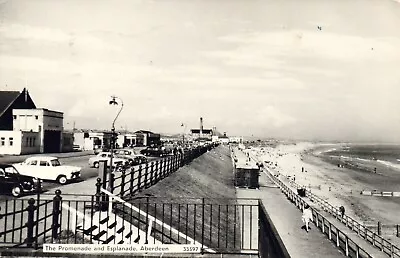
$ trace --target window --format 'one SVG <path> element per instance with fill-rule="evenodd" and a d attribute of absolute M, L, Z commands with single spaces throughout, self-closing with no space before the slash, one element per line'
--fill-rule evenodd
<path fill-rule="evenodd" d="M 53 167 L 56 166 L 61 166 L 61 165 L 58 159 L 53 159 L 55 160 L 51 160 L 51 163 Z"/>
<path fill-rule="evenodd" d="M 13 115 L 13 119 L 16 120 L 17 118 L 17 116 L 15 115 Z"/>
<path fill-rule="evenodd" d="M 12 146 L 13 146 L 13 137 L 9 137 L 9 145 Z"/>
<path fill-rule="evenodd" d="M 1 137 L 1 146 L 5 146 L 5 137 Z"/>
<path fill-rule="evenodd" d="M 0 175 L 1 177 L 5 177 L 5 172 L 1 167 L 0 169 Z"/>
<path fill-rule="evenodd" d="M 35 146 L 36 138 L 37 137 L 33 137 L 32 140 L 32 146 Z"/>
<path fill-rule="evenodd" d="M 45 161 L 40 161 L 40 166 L 47 166 L 47 162 Z"/>
<path fill-rule="evenodd" d="M 26 140 L 26 142 L 25 146 L 28 147 L 29 145 L 29 141 L 30 137 L 27 137 Z"/>
<path fill-rule="evenodd" d="M 38 115 L 35 115 L 35 119 L 38 120 Z"/>
<path fill-rule="evenodd" d="M 31 165 L 35 165 L 36 166 L 37 164 L 37 160 L 33 160 L 28 164 Z"/>

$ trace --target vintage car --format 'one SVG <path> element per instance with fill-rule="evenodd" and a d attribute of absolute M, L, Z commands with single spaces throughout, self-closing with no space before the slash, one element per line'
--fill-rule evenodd
<path fill-rule="evenodd" d="M 147 157 L 141 154 L 136 154 L 134 157 L 132 164 L 133 165 L 138 165 L 147 163 L 148 161 Z"/>
<path fill-rule="evenodd" d="M 89 166 L 92 167 L 98 168 L 99 166 L 99 162 L 102 161 L 107 161 L 107 166 L 109 167 L 111 160 L 111 152 L 101 152 L 95 156 L 90 158 L 88 162 Z M 112 163 L 113 163 L 112 166 L 114 167 L 126 165 L 130 162 L 127 159 L 123 158 L 121 158 L 115 155 L 113 158 Z"/>
<path fill-rule="evenodd" d="M 11 193 L 14 197 L 18 197 L 25 193 L 35 192 L 38 185 L 39 179 L 34 177 L 29 176 L 21 175 L 13 165 L 7 164 L 0 164 L 0 191 L 7 194 Z"/>
<path fill-rule="evenodd" d="M 118 149 L 113 151 L 117 158 L 118 157 L 123 158 L 128 160 L 130 165 L 136 165 L 146 163 L 148 162 L 147 157 L 141 154 L 135 154 L 135 152 L 133 150 L 129 149 Z"/>
<path fill-rule="evenodd" d="M 140 151 L 141 154 L 147 156 L 155 156 L 159 157 L 163 156 L 168 155 L 172 152 L 171 151 L 162 146 L 154 147 L 149 147 L 151 146 L 147 147 L 147 148 Z"/>
<path fill-rule="evenodd" d="M 70 180 L 76 180 L 80 178 L 81 167 L 74 166 L 62 165 L 57 157 L 45 156 L 37 156 L 33 157 L 27 158 L 24 162 L 15 164 L 14 165 L 21 174 L 39 178 L 43 180 L 56 181 L 60 184 L 66 184 Z"/>

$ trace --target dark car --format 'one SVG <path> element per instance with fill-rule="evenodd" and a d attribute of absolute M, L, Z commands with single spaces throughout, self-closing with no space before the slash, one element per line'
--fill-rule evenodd
<path fill-rule="evenodd" d="M 140 153 L 146 156 L 155 156 L 160 157 L 169 153 L 168 151 L 160 147 L 147 147 L 147 148 L 140 151 Z"/>
<path fill-rule="evenodd" d="M 139 155 L 135 155 L 134 159 L 133 157 L 132 165 L 137 165 L 144 164 L 148 162 L 148 160 L 145 156 Z"/>
<path fill-rule="evenodd" d="M 0 164 L 0 191 L 7 194 L 11 193 L 14 197 L 18 197 L 25 193 L 33 192 L 37 190 L 36 189 L 38 184 L 38 179 L 36 178 L 20 174 L 14 166 L 9 164 Z"/>

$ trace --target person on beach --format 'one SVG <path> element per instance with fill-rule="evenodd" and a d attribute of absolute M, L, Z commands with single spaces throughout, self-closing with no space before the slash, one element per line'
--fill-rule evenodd
<path fill-rule="evenodd" d="M 344 206 L 340 206 L 339 209 L 341 216 L 343 217 L 345 213 L 345 209 Z"/>
<path fill-rule="evenodd" d="M 303 209 L 302 220 L 305 224 L 305 228 L 307 232 L 311 229 L 309 226 L 309 222 L 314 220 L 313 219 L 312 212 L 309 205 L 307 204 L 306 203 Z"/>

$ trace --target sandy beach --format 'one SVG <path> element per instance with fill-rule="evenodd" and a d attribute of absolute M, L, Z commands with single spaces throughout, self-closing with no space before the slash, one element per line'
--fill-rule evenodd
<path fill-rule="evenodd" d="M 253 152 L 260 161 L 270 161 L 269 166 L 274 173 L 280 173 L 283 179 L 288 176 L 297 183 L 304 186 L 320 197 L 326 200 L 331 204 L 338 207 L 342 205 L 346 208 L 346 214 L 362 223 L 373 224 L 379 221 L 385 225 L 392 225 L 400 223 L 399 219 L 400 201 L 400 197 L 380 197 L 361 195 L 361 190 L 371 190 L 376 189 L 386 191 L 400 191 L 398 187 L 400 184 L 398 174 L 400 171 L 394 168 L 389 168 L 384 164 L 380 164 L 377 169 L 378 173 L 373 173 L 373 168 L 369 167 L 361 161 L 350 163 L 357 167 L 338 167 L 338 161 L 321 156 L 326 151 L 341 147 L 339 144 L 325 144 L 297 143 L 299 144 L 279 145 L 275 148 L 267 147 L 253 149 Z"/>

